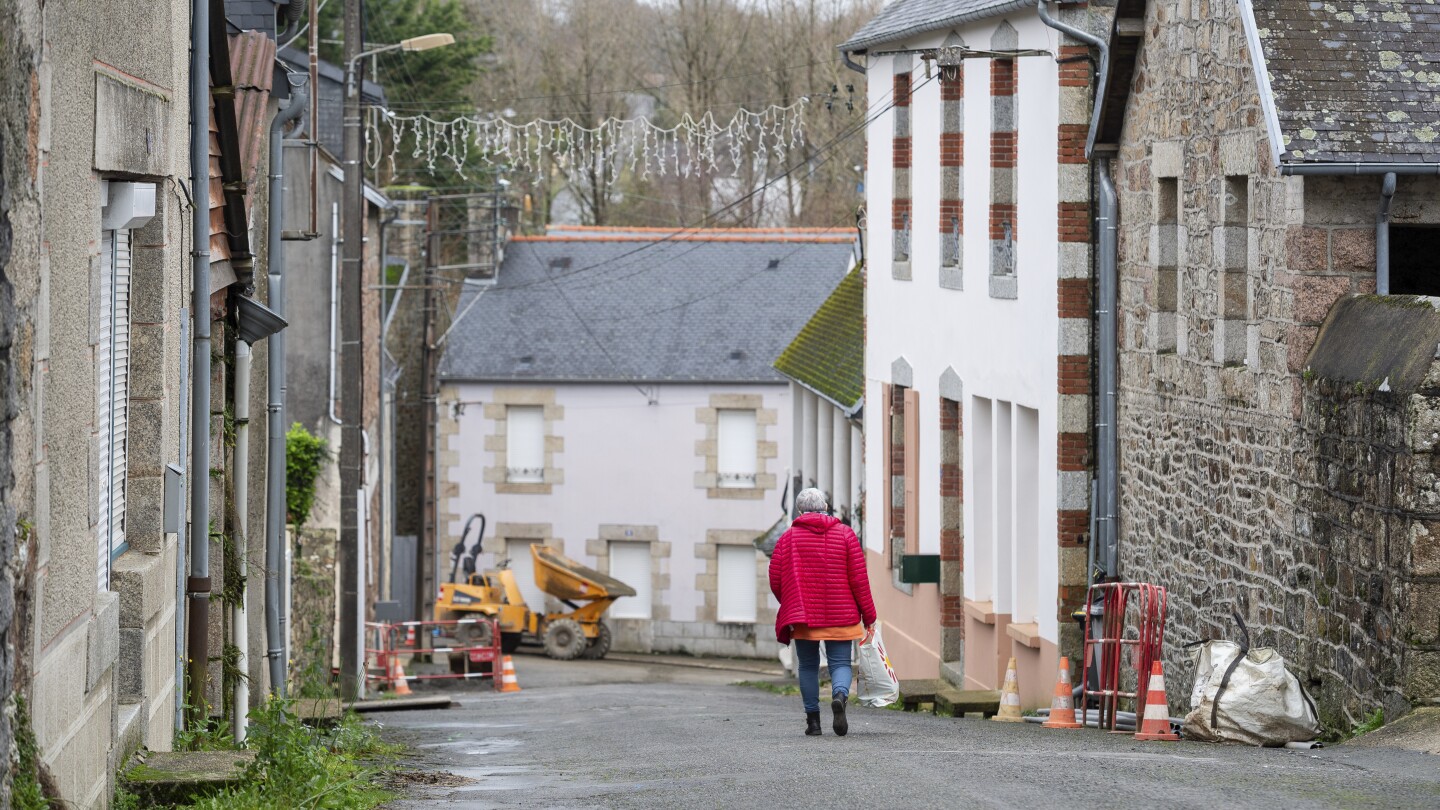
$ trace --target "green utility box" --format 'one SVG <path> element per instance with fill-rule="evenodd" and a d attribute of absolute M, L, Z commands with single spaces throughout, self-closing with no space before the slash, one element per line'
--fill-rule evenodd
<path fill-rule="evenodd" d="M 940 555 L 901 555 L 901 563 L 900 578 L 901 582 L 912 584 L 929 583 L 939 584 L 940 580 Z"/>

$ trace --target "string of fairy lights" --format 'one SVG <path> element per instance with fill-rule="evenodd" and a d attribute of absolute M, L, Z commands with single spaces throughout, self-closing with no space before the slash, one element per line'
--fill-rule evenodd
<path fill-rule="evenodd" d="M 533 173 L 541 172 L 546 158 L 571 179 L 611 185 L 626 171 L 640 178 L 740 175 L 747 163 L 759 171 L 773 161 L 783 166 L 789 153 L 805 144 L 804 111 L 808 98 L 786 105 L 772 105 L 760 110 L 741 108 L 726 120 L 708 112 L 697 118 L 685 114 L 674 126 L 664 126 L 646 117 L 610 118 L 590 127 L 569 118 L 516 122 L 502 116 L 458 115 L 449 119 L 371 107 L 365 124 L 368 129 L 366 163 L 372 170 L 386 160 L 393 172 L 397 153 L 422 162 L 432 172 L 447 164 L 463 176 L 474 158 L 486 165 Z"/>

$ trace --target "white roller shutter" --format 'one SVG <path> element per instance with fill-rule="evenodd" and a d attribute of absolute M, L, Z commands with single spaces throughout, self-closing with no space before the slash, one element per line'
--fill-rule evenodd
<path fill-rule="evenodd" d="M 515 576 L 519 588 L 530 610 L 540 613 L 545 612 L 545 595 L 536 583 L 534 573 L 535 569 L 533 557 L 530 550 L 531 546 L 541 541 L 530 539 L 509 539 L 506 543 L 506 549 L 510 562 L 510 567 Z"/>
<path fill-rule="evenodd" d="M 121 229 L 103 231 L 101 252 L 100 319 L 96 356 L 97 376 L 97 411 L 96 426 L 99 444 L 98 462 L 97 583 L 100 590 L 109 590 L 111 562 L 125 547 L 125 531 L 128 412 L 128 379 L 130 352 L 129 300 L 131 281 L 131 230 Z"/>
<path fill-rule="evenodd" d="M 610 609 L 609 615 L 615 618 L 642 619 L 651 619 L 652 592 L 651 573 L 651 547 L 649 542 L 613 541 L 609 544 L 611 576 L 634 588 L 636 596 L 618 599 Z"/>
<path fill-rule="evenodd" d="M 718 574 L 717 581 L 717 622 L 747 623 L 756 621 L 756 606 L 757 550 L 751 545 L 719 545 L 717 551 Z"/>
<path fill-rule="evenodd" d="M 718 411 L 718 482 L 721 487 L 750 488 L 756 486 L 757 458 L 757 435 L 756 414 L 754 410 L 722 409 Z"/>
<path fill-rule="evenodd" d="M 539 406 L 507 406 L 507 481 L 514 483 L 544 483 L 544 426 L 543 409 Z"/>

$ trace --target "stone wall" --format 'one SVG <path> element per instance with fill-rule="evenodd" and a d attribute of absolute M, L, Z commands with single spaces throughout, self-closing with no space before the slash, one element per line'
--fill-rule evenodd
<path fill-rule="evenodd" d="M 1240 610 L 1256 644 L 1276 646 L 1311 689 L 1330 728 L 1343 730 L 1381 704 L 1392 714 L 1410 699 L 1434 696 L 1440 689 L 1403 680 L 1405 662 L 1426 660 L 1433 650 L 1406 644 L 1414 594 L 1429 588 L 1406 584 L 1407 542 L 1428 524 L 1395 513 L 1418 504 L 1429 455 L 1414 444 L 1413 424 L 1423 406 L 1393 392 L 1376 391 L 1382 380 L 1323 379 L 1307 369 L 1321 324 L 1338 301 L 1374 291 L 1373 221 L 1379 178 L 1283 178 L 1273 164 L 1243 34 L 1234 6 L 1164 0 L 1150 5 L 1115 171 L 1120 200 L 1120 550 L 1122 579 L 1162 583 L 1171 593 L 1166 659 L 1173 713 L 1184 709 L 1192 678 L 1187 641 L 1237 637 L 1229 611 Z M 1428 178 L 1403 178 L 1396 203 L 1406 222 L 1435 222 L 1439 184 Z M 1358 346 L 1380 347 L 1383 339 L 1361 333 Z"/>

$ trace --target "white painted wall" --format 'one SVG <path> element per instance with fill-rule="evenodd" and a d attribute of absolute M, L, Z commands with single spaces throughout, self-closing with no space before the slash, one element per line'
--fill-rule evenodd
<path fill-rule="evenodd" d="M 876 552 L 883 550 L 883 493 L 887 485 L 882 384 L 889 381 L 891 363 L 903 356 L 914 369 L 914 387 L 921 393 L 919 553 L 938 554 L 940 522 L 939 465 L 933 462 L 940 444 L 938 380 L 952 366 L 964 383 L 965 594 L 995 599 L 997 612 L 1010 613 L 1014 581 L 998 570 L 993 583 L 976 583 L 977 557 L 992 537 L 982 537 L 974 523 L 976 497 L 974 396 L 1034 409 L 1038 420 L 1036 579 L 1041 637 L 1058 642 L 1058 622 L 1050 606 L 1059 585 L 1056 545 L 1057 262 L 1057 129 L 1059 119 L 1057 65 L 1049 56 L 1018 59 L 1017 116 L 1019 135 L 1017 273 L 1020 293 L 1015 301 L 989 297 L 989 60 L 965 60 L 964 290 L 939 288 L 939 144 L 941 117 L 938 80 L 926 82 L 924 61 L 914 60 L 912 109 L 912 278 L 909 282 L 892 280 L 890 270 L 893 121 L 890 114 L 880 115 L 868 126 L 867 229 L 867 317 L 865 439 L 865 489 L 869 496 L 865 545 Z M 869 57 L 868 102 L 872 114 L 890 103 L 893 89 L 892 57 Z M 1057 49 L 1057 35 L 1028 11 L 1007 18 L 1019 33 L 1019 48 Z M 970 47 L 987 48 L 999 18 L 957 29 Z M 887 43 L 882 50 L 938 47 L 948 32 L 938 32 L 903 43 Z"/>
<path fill-rule="evenodd" d="M 762 500 L 711 499 L 694 481 L 706 464 L 695 445 L 706 437 L 705 426 L 697 422 L 696 409 L 709 406 L 711 394 L 762 394 L 764 408 L 777 410 L 779 423 L 762 428 L 762 440 L 778 442 L 777 457 L 767 461 L 765 471 L 774 474 L 783 488 L 786 461 L 791 455 L 790 395 L 787 385 L 667 385 L 656 388 L 655 405 L 631 385 L 526 383 L 510 387 L 554 389 L 563 413 L 553 432 L 564 439 L 564 449 L 554 457 L 565 478 L 548 494 L 496 494 L 494 485 L 484 483 L 484 468 L 495 464 L 493 453 L 484 449 L 486 436 L 496 433 L 495 423 L 485 418 L 481 403 L 492 402 L 496 384 L 458 383 L 463 412 L 456 418 L 460 429 L 446 448 L 459 454 L 456 465 L 443 471 L 445 487 L 455 488 L 440 510 L 462 516 L 441 527 L 440 547 L 448 551 L 462 530 L 464 518 L 479 510 L 490 522 L 479 567 L 493 565 L 496 523 L 549 523 L 568 556 L 591 566 L 599 562 L 587 553 L 586 541 L 597 538 L 600 524 L 657 525 L 660 541 L 673 544 L 670 559 L 662 561 L 660 573 L 670 575 L 671 588 L 661 594 L 660 604 L 669 605 L 671 621 L 694 621 L 703 596 L 694 585 L 705 564 L 696 557 L 695 544 L 705 542 L 707 530 L 767 530 L 781 515 L 779 488 L 768 490 Z"/>

